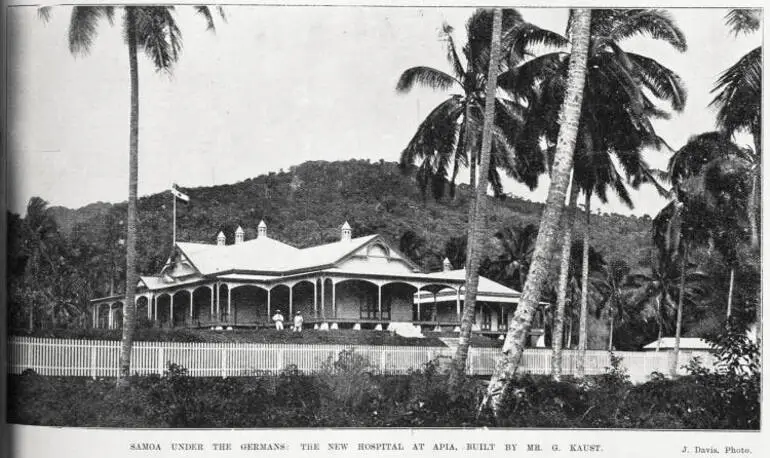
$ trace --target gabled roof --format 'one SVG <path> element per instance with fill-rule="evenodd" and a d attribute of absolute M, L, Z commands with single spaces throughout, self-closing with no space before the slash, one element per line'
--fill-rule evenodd
<path fill-rule="evenodd" d="M 225 271 L 236 270 L 271 271 L 284 261 L 296 255 L 301 250 L 268 237 L 260 237 L 255 239 L 232 245 L 215 245 L 195 243 L 178 242 L 177 246 L 184 254 L 192 262 L 202 275 L 210 275 Z"/>
<path fill-rule="evenodd" d="M 708 350 L 712 347 L 704 339 L 693 337 L 680 337 L 680 349 L 686 349 L 690 350 L 697 349 Z M 660 349 L 673 349 L 675 345 L 675 337 L 664 337 L 660 339 Z M 654 350 L 658 348 L 658 339 L 642 347 L 647 350 Z"/>
<path fill-rule="evenodd" d="M 480 275 L 479 280 L 478 291 L 487 294 L 497 294 L 515 296 L 521 296 L 520 292 L 489 279 Z M 427 275 L 439 279 L 460 280 L 464 281 L 466 277 L 466 273 L 465 269 L 456 269 L 458 270 L 440 271 L 431 273 Z"/>
<path fill-rule="evenodd" d="M 199 271 L 203 275 L 213 275 L 221 272 L 238 271 L 283 273 L 316 268 L 331 265 L 350 255 L 378 237 L 376 234 L 344 241 L 340 241 L 303 249 L 299 249 L 271 238 L 264 236 L 237 244 L 222 246 L 196 243 L 178 242 L 177 246 Z"/>

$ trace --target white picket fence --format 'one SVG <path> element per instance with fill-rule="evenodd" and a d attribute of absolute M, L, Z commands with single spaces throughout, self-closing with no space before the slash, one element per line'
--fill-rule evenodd
<path fill-rule="evenodd" d="M 225 377 L 277 373 L 292 365 L 304 372 L 318 371 L 326 361 L 343 350 L 352 348 L 368 360 L 374 371 L 389 374 L 401 374 L 418 369 L 436 357 L 448 360 L 452 355 L 452 349 L 445 347 L 314 345 L 222 343 L 134 342 L 131 373 L 140 375 L 163 374 L 170 362 L 186 368 L 191 376 L 206 377 L 210 376 Z M 8 370 L 9 374 L 19 374 L 28 368 L 41 375 L 62 376 L 113 377 L 118 375 L 120 342 L 26 337 L 11 337 L 9 341 Z M 653 371 L 668 372 L 670 354 L 666 352 L 616 352 L 633 381 L 645 381 Z M 498 348 L 470 348 L 467 372 L 476 375 L 490 375 L 500 351 Z M 536 374 L 549 374 L 551 369 L 551 349 L 527 349 L 524 354 L 521 371 Z M 605 351 L 589 351 L 587 355 L 586 374 L 602 374 L 610 365 L 610 354 Z M 563 354 L 563 374 L 576 373 L 577 351 L 565 350 Z M 699 356 L 706 366 L 713 364 L 713 358 L 708 352 L 681 352 L 679 365 L 685 365 L 692 357 Z"/>

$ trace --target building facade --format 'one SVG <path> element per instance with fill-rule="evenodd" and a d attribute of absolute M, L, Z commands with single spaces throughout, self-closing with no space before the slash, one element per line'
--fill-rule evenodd
<path fill-rule="evenodd" d="M 215 244 L 178 242 L 162 270 L 156 276 L 141 276 L 136 295 L 137 318 L 143 317 L 160 327 L 225 328 L 254 328 L 272 326 L 271 318 L 279 309 L 288 322 L 297 310 L 302 313 L 306 327 L 323 328 L 383 329 L 396 323 L 408 323 L 424 330 L 449 331 L 458 330 L 464 303 L 465 269 L 453 269 L 446 259 L 443 271 L 426 273 L 378 234 L 353 238 L 347 221 L 341 228 L 339 241 L 302 250 L 269 237 L 266 224 L 262 220 L 254 240 L 244 240 L 243 228 L 237 228 L 234 244 L 226 245 L 224 233 L 219 232 Z M 505 332 L 521 293 L 480 276 L 474 331 L 498 336 Z M 123 297 L 113 296 L 91 300 L 94 327 L 120 328 L 123 303 Z"/>

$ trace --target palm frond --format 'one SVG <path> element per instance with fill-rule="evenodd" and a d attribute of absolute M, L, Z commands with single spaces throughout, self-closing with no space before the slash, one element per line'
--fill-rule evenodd
<path fill-rule="evenodd" d="M 195 12 L 203 17 L 206 23 L 206 29 L 210 31 L 215 32 L 216 28 L 214 21 L 213 16 L 209 7 L 201 5 L 195 5 L 194 8 Z"/>
<path fill-rule="evenodd" d="M 761 103 L 762 65 L 762 47 L 757 47 L 742 57 L 732 66 L 725 71 L 719 78 L 712 93 L 719 91 L 710 105 L 718 107 L 717 120 L 718 126 L 729 134 L 742 130 L 751 130 L 754 125 L 761 125 Z"/>
<path fill-rule="evenodd" d="M 686 88 L 679 75 L 672 71 L 655 60 L 635 53 L 627 53 L 635 68 L 636 72 L 642 79 L 647 89 L 657 98 L 663 100 L 670 102 L 672 107 L 676 111 L 683 111 L 687 100 L 687 95 Z"/>
<path fill-rule="evenodd" d="M 111 19 L 111 8 L 98 6 L 74 6 L 72 12 L 70 22 L 68 37 L 69 48 L 71 53 L 75 55 L 85 55 L 89 52 L 97 33 L 98 21 L 102 18 Z"/>
<path fill-rule="evenodd" d="M 447 43 L 447 59 L 452 67 L 456 77 L 461 81 L 465 80 L 466 73 L 460 60 L 452 34 L 454 30 L 452 26 L 447 23 L 442 24 L 441 36 Z"/>
<path fill-rule="evenodd" d="M 664 10 L 652 9 L 637 9 L 635 10 L 622 10 L 611 19 L 610 25 L 611 29 L 606 37 L 618 42 L 639 35 L 647 35 L 656 40 L 661 40 L 667 42 L 678 51 L 683 52 L 687 50 L 687 44 L 685 35 L 668 12 Z"/>
<path fill-rule="evenodd" d="M 181 32 L 173 16 L 171 7 L 152 6 L 154 7 L 126 7 L 135 9 L 135 26 L 138 47 L 143 50 L 153 63 L 156 71 L 170 71 L 173 65 L 178 59 L 182 44 Z"/>
<path fill-rule="evenodd" d="M 567 39 L 558 33 L 545 29 L 539 27 L 530 23 L 521 23 L 507 32 L 502 42 L 509 43 L 509 67 L 514 67 L 523 61 L 527 55 L 532 55 L 533 48 L 543 47 L 554 48 L 565 48 L 569 43 Z"/>
<path fill-rule="evenodd" d="M 39 19 L 46 23 L 50 21 L 51 15 L 51 6 L 42 6 L 44 7 L 39 7 L 37 10 L 37 14 Z"/>
<path fill-rule="evenodd" d="M 417 84 L 436 90 L 447 90 L 455 84 L 462 85 L 460 81 L 444 72 L 430 67 L 420 66 L 410 68 L 403 72 L 396 86 L 396 91 L 402 93 L 408 92 Z"/>
<path fill-rule="evenodd" d="M 735 36 L 741 33 L 747 34 L 759 30 L 761 23 L 761 19 L 762 9 L 732 9 L 725 15 L 725 21 Z"/>
<path fill-rule="evenodd" d="M 413 163 L 420 162 L 417 174 L 417 182 L 424 193 L 429 185 L 433 188 L 434 196 L 439 197 L 443 191 L 443 187 L 449 174 L 448 169 L 452 162 L 462 161 L 462 153 L 458 155 L 457 137 L 460 126 L 459 120 L 464 110 L 464 99 L 460 96 L 453 96 L 435 108 L 420 125 L 413 138 L 401 154 L 399 163 L 402 170 L 408 170 Z"/>

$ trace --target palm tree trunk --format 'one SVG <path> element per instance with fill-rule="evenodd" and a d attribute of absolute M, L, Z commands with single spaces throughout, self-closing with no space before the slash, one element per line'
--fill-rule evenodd
<path fill-rule="evenodd" d="M 582 275 L 581 279 L 582 285 L 581 297 L 580 318 L 578 346 L 577 377 L 585 377 L 585 363 L 587 348 L 588 291 L 589 258 L 590 238 L 590 205 L 591 193 L 586 191 L 585 200 L 586 224 L 583 241 L 582 264 Z"/>
<path fill-rule="evenodd" d="M 129 56 L 131 93 L 130 97 L 129 168 L 129 189 L 127 223 L 126 254 L 126 281 L 123 311 L 123 329 L 120 353 L 119 375 L 116 384 L 119 389 L 128 386 L 131 364 L 131 354 L 135 322 L 135 293 L 137 284 L 136 261 L 137 215 L 138 150 L 139 104 L 138 94 L 139 88 L 138 75 L 137 46 L 134 11 L 134 7 L 126 7 L 127 36 Z"/>
<path fill-rule="evenodd" d="M 522 296 L 506 336 L 501 355 L 497 362 L 481 407 L 489 405 L 496 416 L 500 412 L 504 393 L 515 374 L 521 359 L 534 314 L 539 304 L 540 297 L 550 263 L 570 178 L 581 110 L 586 73 L 586 66 L 590 35 L 591 9 L 575 9 L 573 11 L 571 33 L 572 47 L 565 98 L 560 112 L 560 126 L 551 182 L 546 203 L 542 217 L 529 272 Z"/>
<path fill-rule="evenodd" d="M 614 320 L 614 311 L 611 307 L 610 312 L 609 334 L 608 345 L 608 351 L 613 351 L 613 342 Z"/>
<path fill-rule="evenodd" d="M 572 344 L 572 335 L 573 327 L 572 329 L 573 321 L 571 316 L 569 319 L 569 323 L 567 341 L 567 348 L 570 349 Z"/>
<path fill-rule="evenodd" d="M 728 294 L 727 307 L 727 316 L 728 320 L 731 316 L 732 308 L 732 301 L 734 282 L 734 269 L 733 267 L 730 271 L 730 277 Z"/>
<path fill-rule="evenodd" d="M 757 168 L 752 178 L 751 201 L 749 207 L 753 213 L 753 217 L 751 217 L 752 229 L 752 247 L 755 251 L 759 251 L 759 232 L 756 227 L 759 223 L 757 216 L 756 211 L 760 203 L 757 195 L 759 191 L 759 187 L 758 178 L 761 177 L 761 153 L 762 149 L 761 140 L 761 123 L 756 123 L 753 131 L 753 135 L 755 147 L 755 155 L 757 159 Z M 756 343 L 759 349 L 762 350 L 762 291 L 759 287 L 757 300 L 756 321 L 757 325 L 756 332 Z"/>
<path fill-rule="evenodd" d="M 759 168 L 754 172 L 752 172 L 751 187 L 749 198 L 749 202 L 747 206 L 747 215 L 749 220 L 750 230 L 750 239 L 751 247 L 754 251 L 759 249 L 759 234 L 757 220 L 757 213 L 756 208 L 757 202 L 758 178 L 757 176 Z"/>
<path fill-rule="evenodd" d="M 563 329 L 566 305 L 567 286 L 569 273 L 572 238 L 573 229 L 579 191 L 573 175 L 568 208 L 564 215 L 560 269 L 557 297 L 557 309 L 554 318 L 554 328 L 552 340 L 552 347 L 553 351 L 551 363 L 552 367 L 552 379 L 559 381 L 562 373 L 562 359 Z"/>
<path fill-rule="evenodd" d="M 674 353 L 671 359 L 670 375 L 673 377 L 677 375 L 678 362 L 679 356 L 683 309 L 683 304 L 685 293 L 685 288 L 686 266 L 688 254 L 688 243 L 684 241 L 684 246 L 680 268 L 680 276 L 679 295 L 677 309 L 676 329 L 675 334 Z"/>
<path fill-rule="evenodd" d="M 462 316 L 460 337 L 454 360 L 453 368 L 450 379 L 450 386 L 458 388 L 461 377 L 464 372 L 468 354 L 477 294 L 482 247 L 482 239 L 485 231 L 486 207 L 486 193 L 487 189 L 492 137 L 492 126 L 495 114 L 495 105 L 500 56 L 500 39 L 502 24 L 502 9 L 496 8 L 494 12 L 492 36 L 489 67 L 487 80 L 485 105 L 482 135 L 481 156 L 478 184 L 475 189 L 475 218 L 469 229 L 467 246 L 469 251 L 469 257 L 467 262 L 466 277 L 465 304 Z"/>
<path fill-rule="evenodd" d="M 656 352 L 659 352 L 661 347 L 662 331 L 662 326 L 661 307 L 660 296 L 656 297 L 657 303 L 657 309 L 656 309 L 658 329 Z"/>

